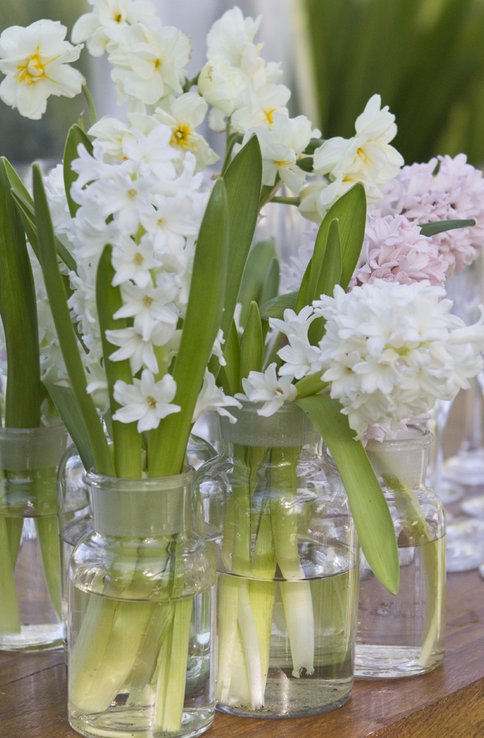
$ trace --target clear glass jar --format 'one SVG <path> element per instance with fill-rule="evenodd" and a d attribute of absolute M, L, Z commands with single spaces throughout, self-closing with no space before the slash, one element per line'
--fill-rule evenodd
<path fill-rule="evenodd" d="M 28 429 L 0 428 L 0 650 L 15 651 L 33 651 L 62 647 L 64 635 L 61 612 L 61 576 L 58 509 L 56 491 L 56 477 L 58 465 L 67 443 L 67 435 L 63 424 Z"/>
<path fill-rule="evenodd" d="M 214 715 L 213 637 L 214 624 L 215 560 L 206 543 L 194 530 L 193 511 L 193 471 L 180 475 L 158 479 L 126 480 L 87 474 L 85 478 L 91 499 L 94 531 L 79 541 L 71 555 L 69 573 L 68 663 L 68 712 L 70 725 L 84 736 L 139 736 L 145 738 L 164 736 L 197 736 L 209 727 Z"/>
<path fill-rule="evenodd" d="M 285 405 L 273 416 L 266 418 L 257 414 L 258 406 L 249 404 L 233 412 L 238 422 L 232 425 L 222 417 L 222 433 L 226 447 L 224 456 L 211 461 L 200 470 L 200 496 L 204 503 L 208 536 L 218 540 L 218 667 L 217 696 L 219 709 L 235 715 L 274 718 L 296 717 L 331 710 L 345 703 L 351 696 L 358 589 L 358 552 L 355 532 L 343 486 L 336 468 L 306 415 L 295 405 Z"/>
<path fill-rule="evenodd" d="M 57 483 L 58 487 L 61 535 L 62 575 L 62 606 L 65 619 L 67 619 L 67 574 L 71 555 L 74 547 L 81 538 L 93 532 L 93 525 L 91 507 L 89 497 L 89 488 L 85 479 L 85 468 L 75 446 L 71 445 L 64 454 L 59 466 Z M 201 465 L 216 455 L 216 451 L 207 440 L 192 433 L 189 439 L 187 449 L 187 465 L 197 470 Z"/>
<path fill-rule="evenodd" d="M 438 496 L 425 483 L 429 451 L 432 443 L 431 434 L 417 429 L 410 429 L 401 433 L 397 439 L 380 442 L 370 441 L 367 446 L 369 458 L 381 482 L 395 526 L 400 562 L 400 589 L 397 595 L 390 594 L 377 580 L 363 560 L 361 567 L 360 593 L 355 661 L 355 676 L 375 678 L 399 678 L 428 672 L 440 664 L 444 656 L 445 614 L 445 526 L 443 506 Z"/>

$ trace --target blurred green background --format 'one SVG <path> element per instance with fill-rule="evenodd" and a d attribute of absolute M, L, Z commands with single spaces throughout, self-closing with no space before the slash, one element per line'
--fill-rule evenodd
<path fill-rule="evenodd" d="M 377 91 L 396 116 L 398 135 L 394 143 L 408 163 L 428 160 L 433 154 L 465 152 L 475 166 L 484 165 L 484 0 L 302 0 L 306 14 L 306 38 L 309 42 L 314 74 L 313 85 L 318 121 L 325 138 L 336 135 L 349 136 L 354 132 L 354 121 L 371 95 Z"/>

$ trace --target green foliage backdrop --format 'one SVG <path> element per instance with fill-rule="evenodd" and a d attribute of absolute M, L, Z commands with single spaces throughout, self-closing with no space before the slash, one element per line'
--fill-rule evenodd
<path fill-rule="evenodd" d="M 319 123 L 325 137 L 352 134 L 354 121 L 371 95 L 377 91 L 396 116 L 399 130 L 395 143 L 407 162 L 424 161 L 438 153 L 456 154 L 463 150 L 475 166 L 484 164 L 484 0 L 303 0 L 307 13 L 307 31 L 314 68 Z"/>

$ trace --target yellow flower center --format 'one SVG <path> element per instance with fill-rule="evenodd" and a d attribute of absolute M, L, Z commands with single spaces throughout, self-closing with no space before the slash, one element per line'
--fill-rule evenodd
<path fill-rule="evenodd" d="M 179 146 L 183 148 L 188 148 L 190 145 L 191 128 L 188 125 L 181 123 L 173 130 L 171 139 L 170 144 L 174 146 Z"/>
<path fill-rule="evenodd" d="M 132 188 L 128 190 L 127 194 L 130 199 L 135 199 L 137 196 L 137 190 L 134 188 Z"/>
<path fill-rule="evenodd" d="M 118 23 L 122 23 L 123 19 L 123 16 L 121 12 L 119 10 L 113 17 L 114 22 Z"/>
<path fill-rule="evenodd" d="M 164 61 L 160 58 L 156 58 L 153 62 L 155 70 L 158 70 L 161 66 L 163 62 Z"/>
<path fill-rule="evenodd" d="M 156 399 L 152 396 L 147 396 L 146 398 L 146 402 L 148 406 L 152 409 L 155 409 L 157 405 L 157 403 Z"/>
<path fill-rule="evenodd" d="M 139 252 L 135 252 L 137 253 L 134 256 L 134 263 L 138 265 L 142 265 L 144 263 L 144 259 L 143 255 Z"/>
<path fill-rule="evenodd" d="M 275 110 L 275 108 L 270 108 L 266 110 L 265 109 L 264 114 L 266 119 L 269 124 L 272 125 L 274 121 L 273 119 Z"/>
<path fill-rule="evenodd" d="M 154 301 L 152 297 L 148 295 L 145 295 L 143 298 L 143 303 L 147 308 L 151 307 L 151 306 Z"/>
<path fill-rule="evenodd" d="M 17 78 L 17 82 L 31 85 L 47 76 L 46 71 L 46 65 L 42 62 L 38 50 L 22 63 L 17 66 L 18 71 Z"/>
<path fill-rule="evenodd" d="M 357 150 L 357 156 L 361 159 L 362 159 L 365 164 L 367 164 L 370 162 L 370 158 L 365 148 L 363 147 L 358 147 Z"/>

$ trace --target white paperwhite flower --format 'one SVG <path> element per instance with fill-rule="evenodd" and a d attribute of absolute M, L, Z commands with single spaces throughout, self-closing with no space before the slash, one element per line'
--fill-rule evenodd
<path fill-rule="evenodd" d="M 430 411 L 437 400 L 452 400 L 460 389 L 469 387 L 469 378 L 477 375 L 482 368 L 482 351 L 484 347 L 484 321 L 482 317 L 475 325 L 466 327 L 463 321 L 451 313 L 452 301 L 443 298 L 445 291 L 424 281 L 407 284 L 377 280 L 346 293 L 337 285 L 333 297 L 324 296 L 314 303 L 316 313 L 326 319 L 326 332 L 319 345 L 324 372 L 321 379 L 331 383 L 331 395 L 340 401 L 352 427 L 360 438 L 366 433 L 369 425 L 383 423 L 396 430 L 402 421 Z"/>
<path fill-rule="evenodd" d="M 364 184 L 368 202 L 375 202 L 381 197 L 384 185 L 397 175 L 404 162 L 398 151 L 390 144 L 397 132 L 394 115 L 389 112 L 388 106 L 381 108 L 381 96 L 373 95 L 369 100 L 362 114 L 355 121 L 355 135 L 351 138 L 334 137 L 325 141 L 314 153 L 313 169 L 315 173 L 327 178 L 328 183 L 334 183 L 331 191 L 324 194 L 324 188 L 319 184 L 303 193 L 301 212 L 312 217 L 316 209 L 321 219 L 330 206 L 343 192 L 358 181 Z"/>
<path fill-rule="evenodd" d="M 233 397 L 226 395 L 221 388 L 217 387 L 215 383 L 215 378 L 208 368 L 205 372 L 203 384 L 195 406 L 193 417 L 193 424 L 197 421 L 204 412 L 216 411 L 220 416 L 227 417 L 231 423 L 237 422 L 235 418 L 226 408 L 229 407 L 241 407 L 241 403 Z"/>
<path fill-rule="evenodd" d="M 46 109 L 48 99 L 51 95 L 71 98 L 79 94 L 85 82 L 83 75 L 69 65 L 80 57 L 81 46 L 74 46 L 65 40 L 67 29 L 60 22 L 48 20 L 38 20 L 27 27 L 13 26 L 3 31 L 0 37 L 0 71 L 6 76 L 0 85 L 0 98 L 8 105 L 17 109 L 21 115 L 33 119 L 40 119 Z"/>
<path fill-rule="evenodd" d="M 137 422 L 137 428 L 140 433 L 157 428 L 161 419 L 180 411 L 180 406 L 171 403 L 176 393 L 176 384 L 172 376 L 168 374 L 164 375 L 162 379 L 156 382 L 152 373 L 145 369 L 142 374 L 140 379 L 134 378 L 132 385 L 118 379 L 114 386 L 114 398 L 121 407 L 113 414 L 113 419 L 125 423 Z"/>
<path fill-rule="evenodd" d="M 198 94 L 194 92 L 188 92 L 177 97 L 171 97 L 166 99 L 161 107 L 156 110 L 155 117 L 159 122 L 169 127 L 171 131 L 170 144 L 183 153 L 189 151 L 193 153 L 197 161 L 197 169 L 201 170 L 215 163 L 219 157 L 210 147 L 202 135 L 196 132 L 196 128 L 201 125 L 206 115 L 208 106 L 205 100 Z"/>
<path fill-rule="evenodd" d="M 89 4 L 93 7 L 92 11 L 81 16 L 74 25 L 72 33 L 72 38 L 75 43 L 86 41 L 90 53 L 94 56 L 101 56 L 109 43 L 116 40 L 124 27 L 138 23 L 143 23 L 150 26 L 159 25 L 159 20 L 154 5 L 148 0 L 88 0 Z"/>
<path fill-rule="evenodd" d="M 201 70 L 198 80 L 198 88 L 200 93 L 209 104 L 219 111 L 225 116 L 230 116 L 236 108 L 244 100 L 248 98 L 244 97 L 248 87 L 247 79 L 241 70 L 231 65 L 226 59 L 214 57 Z M 220 130 L 224 130 L 225 124 L 221 123 Z"/>
<path fill-rule="evenodd" d="M 174 92 L 180 92 L 185 75 L 184 68 L 189 59 L 191 44 L 189 37 L 184 33 L 176 28 L 168 26 L 153 28 L 138 24 L 124 29 L 110 49 L 109 60 L 112 66 L 111 77 L 116 86 L 121 99 L 132 99 L 145 105 L 156 105 L 165 97 Z"/>
<path fill-rule="evenodd" d="M 261 16 L 255 19 L 249 17 L 245 19 L 240 9 L 236 6 L 223 14 L 212 26 L 207 36 L 207 56 L 209 60 L 215 57 L 223 58 L 234 67 L 240 67 L 247 49 L 252 45 L 262 19 Z"/>
<path fill-rule="evenodd" d="M 263 406 L 256 412 L 262 416 L 269 416 L 275 413 L 285 403 L 294 401 L 297 395 L 297 391 L 290 376 L 286 376 L 278 377 L 276 373 L 276 363 L 271 363 L 264 372 L 250 371 L 248 378 L 242 378 L 242 383 L 244 394 L 240 394 L 236 395 L 237 398 L 244 399 L 257 403 L 262 402 Z"/>
<path fill-rule="evenodd" d="M 270 127 L 260 126 L 247 131 L 243 140 L 244 145 L 252 135 L 256 135 L 260 143 L 263 162 L 263 168 L 262 181 L 264 185 L 273 186 L 278 175 L 292 192 L 298 193 L 305 183 L 306 175 L 304 171 L 297 166 L 297 160 L 310 141 L 313 132 L 310 120 L 302 115 L 292 118 L 280 113 L 274 113 L 273 122 Z"/>

